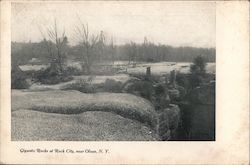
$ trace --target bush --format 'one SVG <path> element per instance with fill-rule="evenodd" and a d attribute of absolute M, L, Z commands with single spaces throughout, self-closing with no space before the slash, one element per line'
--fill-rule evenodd
<path fill-rule="evenodd" d="M 146 81 L 148 81 L 152 83 L 156 83 L 162 81 L 161 78 L 162 80 L 162 76 L 160 75 L 153 75 L 152 73 L 150 77 L 151 78 L 147 77 L 147 75 L 139 73 L 130 73 L 129 75 L 130 77 L 134 77 L 141 80 Z"/>
<path fill-rule="evenodd" d="M 192 65 L 190 67 L 190 72 L 193 74 L 201 74 L 201 75 L 206 73 L 206 64 L 207 64 L 205 60 L 202 56 L 199 56 L 195 58 Z"/>
<path fill-rule="evenodd" d="M 49 67 L 45 69 L 43 69 L 37 72 L 35 77 L 36 77 L 37 80 L 43 84 L 56 84 L 61 82 L 65 82 L 69 81 L 73 79 L 73 77 L 67 75 L 62 73 L 63 74 L 60 74 L 56 71 L 50 67 Z"/>
<path fill-rule="evenodd" d="M 82 71 L 79 69 L 75 67 L 70 66 L 68 67 L 63 71 L 64 75 L 73 76 L 77 76 L 82 74 Z"/>
<path fill-rule="evenodd" d="M 123 88 L 123 84 L 121 82 L 110 79 L 108 79 L 104 82 L 103 87 L 104 91 L 107 92 L 121 93 Z"/>
<path fill-rule="evenodd" d="M 153 97 L 152 102 L 154 105 L 156 110 L 159 111 L 160 111 L 169 106 L 170 100 L 167 90 L 164 84 L 160 83 L 159 83 L 155 85 L 154 86 L 154 93 Z"/>
<path fill-rule="evenodd" d="M 190 86 L 189 82 L 190 84 L 190 76 L 186 74 L 184 74 L 178 73 L 176 76 L 176 80 L 177 84 L 185 88 L 186 89 L 188 89 Z"/>
<path fill-rule="evenodd" d="M 66 90 L 75 90 L 85 93 L 95 93 L 96 91 L 96 87 L 90 83 L 86 80 L 80 79 L 81 80 L 77 80 L 76 83 L 73 83 L 68 85 L 63 89 Z"/>
<path fill-rule="evenodd" d="M 114 75 L 117 71 L 117 69 L 111 66 L 101 66 L 95 65 L 97 66 L 93 66 L 91 69 L 91 74 L 98 75 Z"/>
<path fill-rule="evenodd" d="M 128 82 L 124 89 L 125 91 L 126 92 L 131 93 L 142 97 L 151 101 L 154 90 L 152 83 L 149 81 L 144 81 L 140 80 L 142 81 Z"/>
<path fill-rule="evenodd" d="M 178 99 L 179 101 L 184 99 L 186 96 L 187 92 L 185 88 L 181 86 L 177 85 L 176 87 L 179 92 L 180 95 Z"/>
<path fill-rule="evenodd" d="M 87 80 L 80 79 L 82 80 L 79 80 L 75 83 L 67 85 L 64 89 L 65 90 L 76 90 L 85 93 L 105 92 L 120 93 L 122 93 L 123 85 L 121 82 L 110 79 L 107 79 L 104 83 L 98 84 L 91 84 L 91 81 Z"/>
<path fill-rule="evenodd" d="M 191 74 L 190 81 L 191 87 L 194 88 L 200 85 L 204 82 L 204 79 L 206 75 L 206 71 L 205 69 L 206 65 L 206 61 L 205 60 L 202 56 L 199 56 L 195 58 L 192 65 L 190 66 L 190 70 Z"/>
<path fill-rule="evenodd" d="M 14 89 L 25 89 L 29 88 L 30 85 L 29 84 L 26 80 L 27 77 L 25 73 L 22 71 L 21 70 L 18 66 L 16 66 L 12 68 L 11 73 L 11 88 Z"/>

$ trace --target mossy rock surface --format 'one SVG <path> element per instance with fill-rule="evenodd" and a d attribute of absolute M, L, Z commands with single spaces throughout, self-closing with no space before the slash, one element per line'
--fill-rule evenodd
<path fill-rule="evenodd" d="M 131 94 L 121 93 L 101 93 L 87 94 L 76 91 L 62 91 L 58 90 L 44 91 L 40 91 L 32 92 L 23 90 L 12 90 L 12 111 L 16 111 L 22 109 L 44 112 L 50 113 L 67 114 L 79 114 L 88 111 L 100 111 L 111 112 L 129 119 L 136 120 L 140 122 L 148 125 L 153 128 L 154 128 L 157 122 L 155 109 L 151 103 L 145 99 L 136 96 Z"/>
<path fill-rule="evenodd" d="M 73 114 L 69 115 L 61 114 L 49 113 L 41 112 L 30 110 L 20 110 L 12 112 L 12 120 L 11 121 L 12 127 L 11 139 L 14 141 L 151 141 L 160 140 L 156 133 L 152 129 L 137 121 L 122 117 L 122 116 L 109 112 L 91 111 L 85 112 L 78 114 Z"/>

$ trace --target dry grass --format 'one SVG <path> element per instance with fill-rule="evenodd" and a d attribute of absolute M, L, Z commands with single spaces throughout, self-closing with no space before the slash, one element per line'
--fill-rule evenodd
<path fill-rule="evenodd" d="M 148 101 L 144 99 L 130 94 L 120 93 L 104 93 L 86 94 L 76 91 L 62 91 L 58 90 L 46 91 L 32 92 L 17 90 L 12 90 L 12 111 L 20 110 L 21 109 L 32 110 L 51 113 L 68 114 L 77 114 L 88 111 L 103 111 L 112 112 L 120 115 L 126 118 L 136 120 L 149 125 L 155 127 L 157 121 L 156 117 L 156 113 L 152 104 Z"/>
<path fill-rule="evenodd" d="M 56 141 L 94 141 L 98 140 L 105 141 L 148 141 L 159 140 L 158 136 L 157 136 L 153 130 L 149 128 L 137 121 L 125 118 L 119 115 L 114 114 L 109 112 L 97 112 L 99 111 L 86 112 L 79 114 L 74 114 L 68 115 L 47 113 L 34 111 L 30 110 L 20 110 L 12 112 L 12 140 L 17 141 L 40 141 L 38 140 L 49 141 L 51 140 Z"/>

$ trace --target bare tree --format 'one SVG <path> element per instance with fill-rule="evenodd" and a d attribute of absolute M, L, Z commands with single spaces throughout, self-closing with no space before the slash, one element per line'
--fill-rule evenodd
<path fill-rule="evenodd" d="M 105 41 L 106 39 L 103 31 L 100 32 L 99 40 L 98 44 L 99 44 L 100 53 L 98 57 L 100 57 L 98 59 L 100 63 L 104 55 Z"/>
<path fill-rule="evenodd" d="M 144 58 L 147 57 L 148 51 L 148 42 L 147 37 L 144 37 L 143 48 L 143 56 Z"/>
<path fill-rule="evenodd" d="M 51 69 L 55 69 L 58 74 L 60 74 L 63 72 L 64 56 L 65 51 L 64 48 L 66 46 L 67 42 L 67 38 L 65 34 L 65 29 L 59 37 L 59 34 L 56 20 L 55 18 L 54 26 L 51 28 L 47 28 L 46 31 L 47 29 L 48 40 L 47 38 L 41 30 L 40 31 L 44 39 L 45 44 L 50 57 Z M 56 53 L 54 53 L 53 48 L 53 43 L 56 49 Z"/>
<path fill-rule="evenodd" d="M 129 49 L 128 53 L 130 54 L 128 54 L 129 60 L 129 65 L 132 61 L 133 62 L 133 66 L 137 65 L 136 64 L 137 49 L 136 44 L 135 43 L 131 41 L 131 43 L 129 45 Z"/>
<path fill-rule="evenodd" d="M 95 46 L 96 46 L 98 38 L 98 35 L 91 35 L 89 31 L 89 28 L 87 23 L 85 24 L 82 23 L 79 17 L 78 18 L 80 25 L 76 26 L 75 31 L 75 36 L 77 39 L 79 43 L 83 48 L 84 49 L 83 54 L 83 59 L 82 66 L 85 67 L 86 73 L 89 74 L 91 73 L 91 67 L 93 63 L 94 60 L 93 55 L 94 54 L 93 51 Z"/>
<path fill-rule="evenodd" d="M 64 72 L 63 71 L 64 57 L 63 58 L 64 52 L 63 53 L 64 49 L 63 51 L 64 46 L 67 44 L 67 37 L 65 35 L 65 31 L 64 29 L 62 33 L 60 37 L 58 33 L 57 23 L 55 19 L 54 27 L 51 29 L 47 29 L 47 32 L 50 39 L 55 45 L 56 47 L 56 53 L 57 51 L 56 56 L 57 54 L 56 63 L 58 64 L 60 73 Z"/>
<path fill-rule="evenodd" d="M 112 36 L 110 42 L 111 55 L 112 61 L 114 65 L 115 59 L 115 48 L 113 38 Z"/>
<path fill-rule="evenodd" d="M 41 34 L 43 38 L 43 43 L 44 43 L 49 56 L 50 67 L 52 67 L 54 63 L 55 59 L 55 56 L 54 58 L 53 53 L 52 48 L 53 50 L 52 46 L 53 48 L 52 42 L 47 40 L 46 37 L 42 31 L 40 27 L 39 29 Z"/>

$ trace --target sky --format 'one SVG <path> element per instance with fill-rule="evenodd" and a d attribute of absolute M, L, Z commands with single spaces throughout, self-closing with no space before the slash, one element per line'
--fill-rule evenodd
<path fill-rule="evenodd" d="M 11 19 L 12 41 L 23 42 L 38 42 L 43 39 L 41 31 L 46 35 L 46 29 L 53 26 L 56 19 L 59 32 L 65 31 L 71 45 L 75 45 L 78 41 L 76 38 L 75 27 L 79 25 L 79 17 L 83 23 L 88 23 L 90 33 L 97 34 L 103 31 L 106 37 L 107 44 L 113 38 L 115 44 L 123 44 L 131 42 L 142 43 L 146 36 L 148 41 L 156 43 L 174 46 L 210 47 L 215 47 L 215 25 L 216 21 L 215 2 L 206 2 L 198 1 L 194 2 L 168 1 L 136 1 L 132 2 L 124 1 L 88 1 L 80 2 L 72 1 L 60 3 L 53 2 L 12 3 Z"/>

